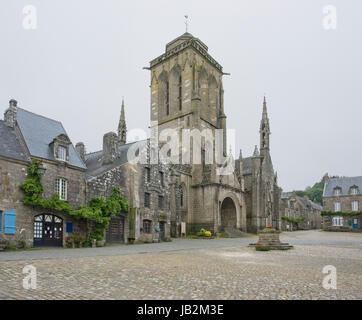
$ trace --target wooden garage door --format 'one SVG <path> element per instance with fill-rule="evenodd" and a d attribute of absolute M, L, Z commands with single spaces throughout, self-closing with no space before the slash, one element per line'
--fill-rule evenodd
<path fill-rule="evenodd" d="M 111 218 L 109 226 L 107 227 L 106 234 L 106 241 L 109 243 L 120 243 L 124 242 L 124 217 L 122 216 L 117 216 Z"/>

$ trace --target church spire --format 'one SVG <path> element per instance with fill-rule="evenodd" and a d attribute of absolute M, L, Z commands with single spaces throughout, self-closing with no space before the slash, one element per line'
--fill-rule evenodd
<path fill-rule="evenodd" d="M 271 133 L 270 134 L 269 120 L 267 110 L 267 105 L 265 96 L 264 96 L 262 117 L 260 125 L 260 147 L 261 155 L 264 155 L 264 151 L 269 149 L 269 137 Z"/>
<path fill-rule="evenodd" d="M 118 128 L 118 138 L 119 146 L 121 146 L 125 144 L 126 142 L 126 136 L 127 130 L 125 116 L 124 103 L 124 99 L 122 99 L 121 113 Z"/>

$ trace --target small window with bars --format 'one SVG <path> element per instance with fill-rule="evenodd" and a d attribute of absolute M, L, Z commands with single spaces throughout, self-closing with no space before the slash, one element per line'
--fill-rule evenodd
<path fill-rule="evenodd" d="M 151 233 L 152 221 L 148 220 L 143 220 L 143 232 L 145 233 L 149 233 L 147 234 Z"/>
<path fill-rule="evenodd" d="M 67 180 L 66 180 L 62 178 L 57 178 L 55 181 L 55 192 L 59 197 L 60 200 L 62 200 L 66 201 L 67 199 Z"/>
<path fill-rule="evenodd" d="M 150 195 L 149 193 L 145 193 L 144 196 L 144 205 L 146 208 L 150 208 Z"/>
<path fill-rule="evenodd" d="M 151 169 L 147 167 L 146 166 L 145 171 L 146 182 L 150 182 L 151 180 Z"/>
<path fill-rule="evenodd" d="M 158 196 L 158 207 L 159 209 L 163 209 L 164 207 L 164 197 L 162 196 Z"/>
<path fill-rule="evenodd" d="M 164 185 L 164 173 L 161 171 L 159 171 L 159 177 L 160 183 L 163 188 Z"/>

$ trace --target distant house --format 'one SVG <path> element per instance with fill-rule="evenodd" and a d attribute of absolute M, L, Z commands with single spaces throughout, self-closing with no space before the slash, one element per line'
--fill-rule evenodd
<path fill-rule="evenodd" d="M 306 196 L 303 197 L 297 196 L 295 192 L 283 192 L 281 195 L 280 207 L 281 225 L 281 229 L 284 231 L 291 231 L 301 229 L 305 230 L 312 229 L 321 229 L 321 216 L 322 206 L 316 203 L 311 200 Z"/>
<path fill-rule="evenodd" d="M 361 195 L 362 187 L 362 176 L 356 177 L 345 177 L 327 178 L 325 183 L 323 195 L 323 210 L 322 214 L 323 218 L 323 229 L 327 230 L 358 231 L 362 231 L 362 225 L 361 221 L 362 217 L 362 193 Z"/>
<path fill-rule="evenodd" d="M 43 199 L 49 199 L 58 194 L 60 200 L 66 201 L 74 208 L 85 204 L 85 182 L 84 178 L 86 167 L 73 146 L 61 122 L 41 116 L 18 107 L 16 100 L 10 100 L 10 104 L 4 115 L 4 121 L 0 120 L 0 236 L 11 242 L 16 242 L 23 239 L 30 246 L 64 246 L 66 235 L 74 234 L 84 235 L 84 226 L 72 217 L 57 211 L 31 206 L 23 205 L 24 193 L 18 188 L 25 181 L 27 174 L 27 169 L 33 158 L 42 163 L 43 173 L 41 177 L 41 182 L 43 186 Z"/>

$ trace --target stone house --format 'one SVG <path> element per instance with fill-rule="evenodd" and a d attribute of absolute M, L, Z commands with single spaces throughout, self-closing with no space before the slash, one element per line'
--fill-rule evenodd
<path fill-rule="evenodd" d="M 362 176 L 352 177 L 328 177 L 328 174 L 325 180 L 323 195 L 323 230 L 362 231 L 362 223 L 361 219 L 362 211 L 362 196 L 361 192 L 362 188 Z"/>
<path fill-rule="evenodd" d="M 118 127 L 118 134 L 111 132 L 105 134 L 103 138 L 103 149 L 86 155 L 83 144 L 77 144 L 80 156 L 85 159 L 86 166 L 87 202 L 94 197 L 108 197 L 115 187 L 120 188 L 131 209 L 128 214 L 124 213 L 111 219 L 110 224 L 106 231 L 106 241 L 115 243 L 163 241 L 170 237 L 170 180 L 169 167 L 161 164 L 150 164 L 150 160 L 143 164 L 133 162 L 129 160 L 128 154 L 134 148 L 134 152 L 149 152 L 149 140 L 126 143 L 126 126 L 124 106 L 122 101 L 121 115 Z"/>
<path fill-rule="evenodd" d="M 84 176 L 86 167 L 78 155 L 61 123 L 33 113 L 18 107 L 16 100 L 10 100 L 10 107 L 5 111 L 4 118 L 1 122 L 0 149 L 0 210 L 1 232 L 9 241 L 25 240 L 29 246 L 64 246 L 67 235 L 74 234 L 84 235 L 84 225 L 73 218 L 60 212 L 29 206 L 25 206 L 22 202 L 24 195 L 19 187 L 25 180 L 27 173 L 27 168 L 33 158 L 42 163 L 42 173 L 41 181 L 44 189 L 43 194 L 43 199 L 50 199 L 57 193 L 61 200 L 68 201 L 71 206 L 75 208 L 85 203 L 85 183 Z"/>
<path fill-rule="evenodd" d="M 281 231 L 307 230 L 312 229 L 321 229 L 321 216 L 322 206 L 317 203 L 312 201 L 306 196 L 303 197 L 297 196 L 295 192 L 282 192 L 280 200 L 280 207 L 281 227 Z M 287 219 L 289 218 L 298 219 L 305 219 L 297 224 Z"/>

